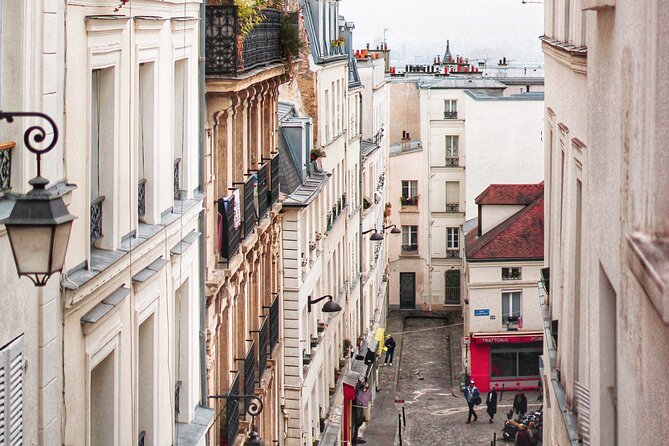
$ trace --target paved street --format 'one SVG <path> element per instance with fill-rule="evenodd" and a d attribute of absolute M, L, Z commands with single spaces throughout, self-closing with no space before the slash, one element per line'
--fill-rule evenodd
<path fill-rule="evenodd" d="M 484 405 L 478 407 L 479 421 L 466 426 L 467 407 L 459 390 L 460 353 L 459 344 L 462 329 L 461 320 L 450 314 L 448 319 L 435 317 L 415 317 L 410 313 L 392 312 L 388 318 L 388 329 L 398 343 L 393 367 L 381 366 L 379 393 L 374 403 L 371 420 L 364 428 L 362 437 L 371 446 L 382 446 L 399 445 L 398 420 L 402 404 L 394 401 L 405 400 L 406 428 L 402 428 L 402 446 L 448 445 L 469 446 L 490 445 L 494 433 L 500 434 L 505 411 L 511 408 L 513 393 L 505 393 L 499 406 L 495 424 L 488 423 Z M 453 389 L 451 389 L 450 361 L 447 335 L 451 336 L 453 360 Z M 531 408 L 536 407 L 536 394 L 528 393 L 528 399 Z"/>

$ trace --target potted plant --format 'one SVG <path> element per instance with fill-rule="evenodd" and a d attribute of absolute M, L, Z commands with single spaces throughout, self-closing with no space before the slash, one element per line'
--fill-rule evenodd
<path fill-rule="evenodd" d="M 320 333 L 324 332 L 327 326 L 327 324 L 323 322 L 318 322 L 318 328 L 317 326 L 318 333 Z"/>
<path fill-rule="evenodd" d="M 298 12 L 296 11 L 284 14 L 281 19 L 281 26 L 280 31 L 283 56 L 286 60 L 286 63 L 290 66 L 292 59 L 298 57 L 300 52 L 304 46 L 304 42 L 299 33 L 298 18 Z"/>
<path fill-rule="evenodd" d="M 310 153 L 310 157 L 311 161 L 315 161 L 320 158 L 326 157 L 326 153 L 324 149 L 320 148 L 313 148 Z"/>
<path fill-rule="evenodd" d="M 344 40 L 342 36 L 340 36 L 336 39 L 331 41 L 332 46 L 335 48 L 339 48 L 343 47 L 344 43 Z"/>
<path fill-rule="evenodd" d="M 368 209 L 370 208 L 372 203 L 371 202 L 367 197 L 363 197 L 363 209 Z"/>

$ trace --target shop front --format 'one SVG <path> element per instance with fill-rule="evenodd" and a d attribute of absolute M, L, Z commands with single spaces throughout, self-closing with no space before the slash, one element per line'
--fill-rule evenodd
<path fill-rule="evenodd" d="M 475 334 L 471 335 L 470 352 L 471 363 L 470 376 L 475 382 L 477 387 L 483 392 L 487 391 L 491 385 L 499 389 L 512 390 L 537 390 L 540 377 L 539 364 L 539 359 L 543 351 L 543 336 L 541 332 L 519 332 L 517 333 L 491 334 Z"/>

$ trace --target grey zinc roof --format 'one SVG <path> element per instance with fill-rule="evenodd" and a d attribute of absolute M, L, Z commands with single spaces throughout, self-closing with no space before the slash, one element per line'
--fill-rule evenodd
<path fill-rule="evenodd" d="M 377 149 L 379 148 L 379 146 L 370 140 L 362 140 L 361 143 L 361 148 L 362 156 L 364 157 L 368 156 L 372 153 Z"/>
<path fill-rule="evenodd" d="M 484 92 L 477 91 L 465 90 L 465 93 L 473 99 L 477 101 L 544 101 L 544 92 L 531 92 L 519 94 L 515 94 L 510 96 L 493 96 L 489 95 Z"/>
<path fill-rule="evenodd" d="M 283 207 L 304 207 L 309 205 L 318 195 L 327 183 L 330 177 L 330 173 L 320 172 L 315 172 L 309 176 L 305 182 L 295 189 L 293 193 L 289 195 L 283 203 Z"/>
<path fill-rule="evenodd" d="M 296 113 L 295 105 L 291 103 L 283 101 L 279 101 L 278 106 L 278 117 L 280 122 L 287 118 L 294 117 Z"/>
<path fill-rule="evenodd" d="M 485 78 L 474 78 L 450 77 L 425 77 L 420 79 L 418 83 L 419 88 L 424 89 L 504 89 L 507 87 L 504 84 L 493 79 Z"/>

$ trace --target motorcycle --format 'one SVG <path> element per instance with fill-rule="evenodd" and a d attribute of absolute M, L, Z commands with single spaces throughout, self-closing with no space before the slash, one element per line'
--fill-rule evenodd
<path fill-rule="evenodd" d="M 509 442 L 514 441 L 517 433 L 518 433 L 520 424 L 527 426 L 532 422 L 534 423 L 534 429 L 532 433 L 534 438 L 535 436 L 537 440 L 542 440 L 543 416 L 542 408 L 538 411 L 528 412 L 527 414 L 520 416 L 513 420 L 514 412 L 512 408 L 506 415 L 507 419 L 504 421 L 504 425 L 502 429 L 502 440 Z"/>

